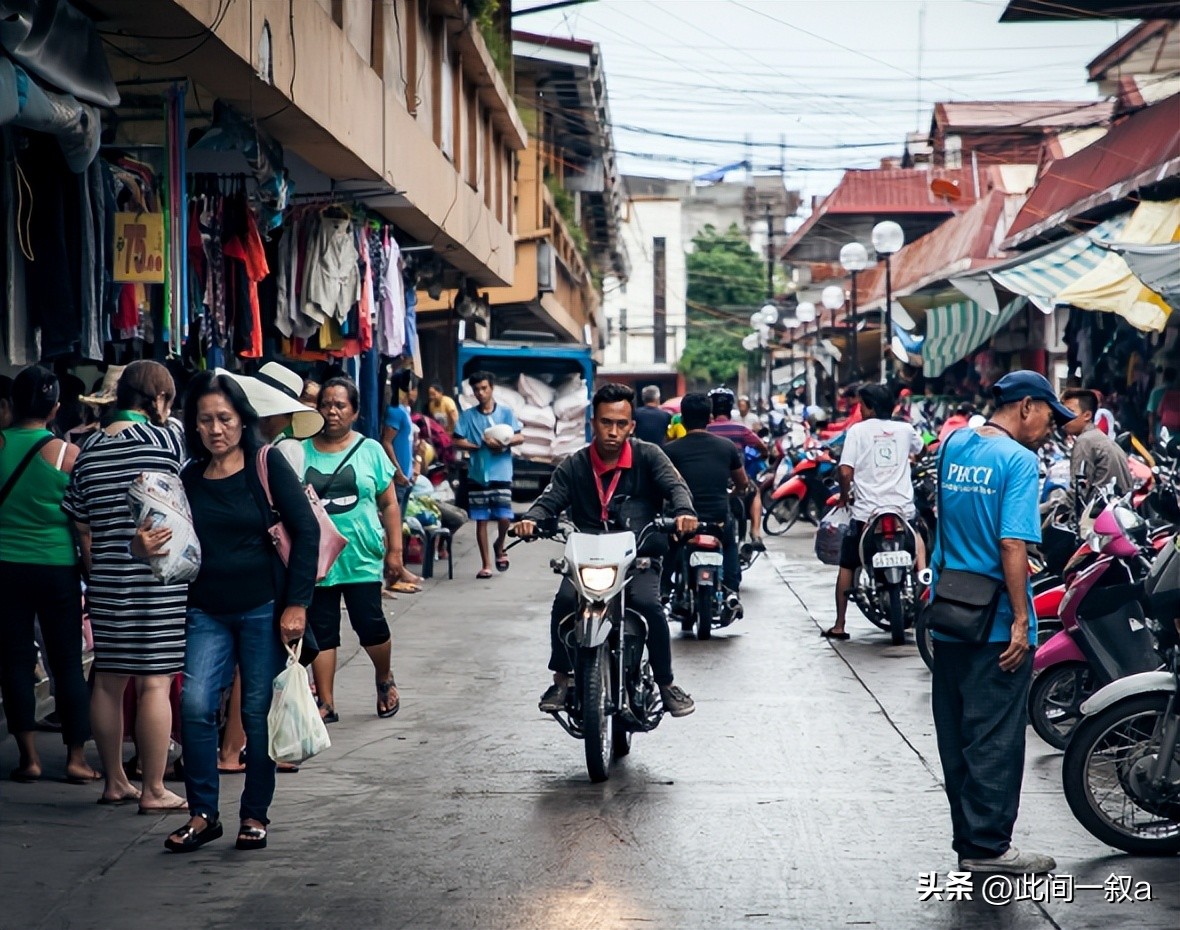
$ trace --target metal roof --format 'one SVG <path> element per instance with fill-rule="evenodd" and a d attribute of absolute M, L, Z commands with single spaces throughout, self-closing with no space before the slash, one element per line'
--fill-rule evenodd
<path fill-rule="evenodd" d="M 1134 114 L 1112 127 L 1104 137 L 1073 155 L 1056 161 L 1043 173 L 1011 227 L 1003 247 L 1014 248 L 1053 230 L 1071 218 L 1122 199 L 1138 189 L 1180 174 L 1180 95 L 1175 95 Z"/>
<path fill-rule="evenodd" d="M 981 101 L 941 102 L 934 104 L 934 124 L 946 126 L 947 131 L 967 129 L 1037 130 L 1042 129 L 1056 130 L 1094 125 L 1108 120 L 1114 112 L 1114 101 L 1049 100 L 1045 101 Z"/>
<path fill-rule="evenodd" d="M 1167 0 L 1068 0 L 1010 0 L 999 21 L 1004 23 L 1096 19 L 1165 19 L 1180 18 L 1180 3 Z"/>

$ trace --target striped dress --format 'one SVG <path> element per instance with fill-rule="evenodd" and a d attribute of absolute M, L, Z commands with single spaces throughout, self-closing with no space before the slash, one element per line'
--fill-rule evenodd
<path fill-rule="evenodd" d="M 86 439 L 76 461 L 62 508 L 75 520 L 91 527 L 91 569 L 87 592 L 87 604 L 94 640 L 94 667 L 97 671 L 136 675 L 175 674 L 183 669 L 187 584 L 165 585 L 156 580 L 147 564 L 132 559 L 128 546 L 136 530 L 125 498 L 131 481 L 143 472 L 162 472 L 178 476 L 185 455 L 183 442 L 177 430 L 135 422 L 112 436 L 101 430 Z"/>

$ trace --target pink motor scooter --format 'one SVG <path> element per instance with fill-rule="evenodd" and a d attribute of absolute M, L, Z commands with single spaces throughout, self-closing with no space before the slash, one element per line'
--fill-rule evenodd
<path fill-rule="evenodd" d="M 1144 608 L 1143 581 L 1154 553 L 1149 541 L 1147 524 L 1123 498 L 1108 503 L 1097 518 L 1085 544 L 1068 563 L 1064 571 L 1067 587 L 1060 606 L 1062 629 L 1035 651 L 1034 677 L 1029 696 L 1029 719 L 1038 735 L 1053 747 L 1064 750 L 1072 730 L 1081 718 L 1081 704 L 1102 686 L 1132 674 L 1157 669 L 1161 662 Z"/>

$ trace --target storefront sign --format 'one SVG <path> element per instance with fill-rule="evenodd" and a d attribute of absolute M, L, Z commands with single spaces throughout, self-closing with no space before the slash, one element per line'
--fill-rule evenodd
<path fill-rule="evenodd" d="M 114 238 L 114 281 L 119 282 L 150 283 L 164 283 L 165 276 L 163 215 L 158 213 L 121 213 L 115 213 Z"/>

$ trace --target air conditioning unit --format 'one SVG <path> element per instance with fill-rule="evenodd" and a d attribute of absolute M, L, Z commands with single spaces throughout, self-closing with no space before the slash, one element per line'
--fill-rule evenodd
<path fill-rule="evenodd" d="M 556 253 L 551 243 L 544 241 L 539 241 L 537 251 L 537 279 L 539 292 L 551 292 L 555 290 L 557 270 L 556 265 Z"/>

